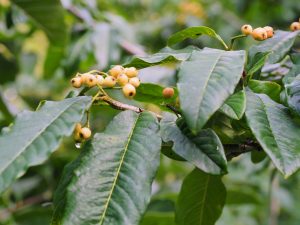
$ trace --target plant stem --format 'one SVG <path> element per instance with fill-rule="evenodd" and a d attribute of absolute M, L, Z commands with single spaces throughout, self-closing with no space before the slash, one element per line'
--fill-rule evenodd
<path fill-rule="evenodd" d="M 231 38 L 231 42 L 229 48 L 228 49 L 229 51 L 233 49 L 233 47 L 235 40 L 247 37 L 247 35 L 241 34 L 243 35 L 238 35 Z"/>

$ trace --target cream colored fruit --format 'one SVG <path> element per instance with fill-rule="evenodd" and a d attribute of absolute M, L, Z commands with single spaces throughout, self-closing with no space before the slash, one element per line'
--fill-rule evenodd
<path fill-rule="evenodd" d="M 89 139 L 91 136 L 91 130 L 87 127 L 83 127 L 79 133 L 80 133 L 80 137 L 84 139 Z"/>
<path fill-rule="evenodd" d="M 128 76 L 127 78 L 127 75 L 124 74 L 120 74 L 117 79 L 118 84 L 121 86 L 123 86 L 127 84 L 129 80 Z"/>
<path fill-rule="evenodd" d="M 103 76 L 99 75 L 95 75 L 96 81 L 97 79 L 97 84 L 101 86 L 103 85 L 104 80 Z"/>
<path fill-rule="evenodd" d="M 170 98 L 174 96 L 174 89 L 170 87 L 166 87 L 168 88 L 164 88 L 162 93 L 164 98 Z"/>
<path fill-rule="evenodd" d="M 123 86 L 122 90 L 125 97 L 130 98 L 134 97 L 136 93 L 136 89 L 132 84 L 128 83 L 127 84 Z"/>
<path fill-rule="evenodd" d="M 134 77 L 129 79 L 129 83 L 133 85 L 133 86 L 137 88 L 138 86 L 139 88 L 140 82 L 140 81 L 138 77 Z"/>
<path fill-rule="evenodd" d="M 252 33 L 253 29 L 251 25 L 247 24 L 243 25 L 241 28 L 241 32 L 245 35 L 250 35 Z"/>
<path fill-rule="evenodd" d="M 274 34 L 274 32 L 273 28 L 269 26 L 265 26 L 264 28 L 267 33 L 267 38 L 272 38 Z"/>
<path fill-rule="evenodd" d="M 103 86 L 106 87 L 114 87 L 116 84 L 116 78 L 112 76 L 108 76 L 104 79 L 103 84 Z"/>
<path fill-rule="evenodd" d="M 121 74 L 123 73 L 124 69 L 121 65 L 117 65 L 115 66 L 109 70 L 109 74 L 114 77 L 116 78 Z"/>
<path fill-rule="evenodd" d="M 89 87 L 93 87 L 97 85 L 97 80 L 95 76 L 90 74 L 86 76 L 85 81 L 85 85 Z"/>
<path fill-rule="evenodd" d="M 254 29 L 252 33 L 252 37 L 256 40 L 261 41 L 267 39 L 267 33 L 265 29 L 260 27 L 255 29 Z"/>
<path fill-rule="evenodd" d="M 295 31 L 300 30 L 300 21 L 298 22 L 294 22 L 290 25 L 290 29 L 291 31 Z"/>
<path fill-rule="evenodd" d="M 80 77 L 76 77 L 71 79 L 71 83 L 74 88 L 80 88 L 82 85 L 82 78 Z"/>
<path fill-rule="evenodd" d="M 128 67 L 130 68 L 125 68 L 124 70 L 124 74 L 126 74 L 129 78 L 136 77 L 138 74 L 138 70 L 134 67 Z"/>

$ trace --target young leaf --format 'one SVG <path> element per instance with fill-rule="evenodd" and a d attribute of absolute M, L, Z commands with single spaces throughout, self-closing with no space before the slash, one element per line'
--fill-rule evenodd
<path fill-rule="evenodd" d="M 236 120 L 240 120 L 244 114 L 246 107 L 246 98 L 245 91 L 243 90 L 240 91 L 230 96 L 221 107 L 219 110 L 221 112 L 231 118 Z"/>
<path fill-rule="evenodd" d="M 184 179 L 176 207 L 176 219 L 177 225 L 214 225 L 220 216 L 222 212 L 225 203 L 226 197 L 226 190 L 224 184 L 222 183 L 221 176 L 215 176 L 207 174 L 197 169 L 195 169 Z"/>
<path fill-rule="evenodd" d="M 268 81 L 252 80 L 253 79 L 249 80 L 248 85 L 252 91 L 256 93 L 260 93 L 268 95 L 269 97 L 275 101 L 279 102 L 280 101 L 280 97 L 281 87 L 280 85 L 276 83 L 271 81 Z"/>
<path fill-rule="evenodd" d="M 140 69 L 152 66 L 168 63 L 174 63 L 187 60 L 190 56 L 193 50 L 201 50 L 196 47 L 192 46 L 187 47 L 179 50 L 175 50 L 171 48 L 167 47 L 163 49 L 159 52 L 155 54 L 147 56 L 141 57 L 133 57 L 130 62 L 129 62 L 122 66 L 127 67 L 132 67 L 132 66 L 137 68 Z"/>
<path fill-rule="evenodd" d="M 161 134 L 163 141 L 168 142 L 170 141 L 174 143 L 172 148 L 175 153 L 194 165 L 198 168 L 208 173 L 213 174 L 219 174 L 227 172 L 227 163 L 223 147 L 217 135 L 210 129 L 206 129 L 202 130 L 196 135 L 191 134 L 188 130 L 187 126 L 184 123 L 181 130 L 177 125 L 176 122 L 177 117 L 173 114 L 169 113 L 165 113 L 163 118 L 161 122 Z M 183 130 L 187 131 L 185 134 Z"/>
<path fill-rule="evenodd" d="M 212 29 L 208 27 L 204 26 L 200 26 L 196 27 L 190 27 L 180 31 L 170 36 L 168 40 L 168 44 L 169 46 L 174 45 L 188 38 L 192 38 L 193 39 L 197 38 L 201 35 L 207 35 L 216 39 L 226 48 L 224 49 L 228 49 L 227 45 L 226 44 L 218 34 Z"/>
<path fill-rule="evenodd" d="M 248 90 L 246 94 L 247 98 L 246 118 L 250 128 L 261 146 L 271 159 L 277 168 L 286 178 L 298 170 L 300 166 L 300 125 L 294 122 L 288 109 L 282 105 L 271 100 L 267 95 L 261 94 L 255 94 Z"/>
<path fill-rule="evenodd" d="M 96 134 L 92 142 L 88 144 L 77 159 L 66 167 L 54 198 L 55 209 L 54 218 L 52 224 L 91 224 L 106 225 L 110 224 L 119 225 L 137 225 L 146 209 L 147 205 L 150 201 L 151 185 L 160 161 L 160 156 L 161 141 L 158 130 L 159 128 L 157 120 L 151 113 L 142 113 L 138 114 L 131 111 L 125 111 L 116 116 L 103 133 Z"/>
<path fill-rule="evenodd" d="M 253 58 L 256 54 L 260 52 L 264 53 L 267 52 L 271 52 L 271 53 L 268 57 L 267 62 L 271 64 L 279 62 L 288 53 L 290 49 L 293 45 L 296 38 L 300 33 L 299 31 L 291 32 L 276 30 L 274 35 L 273 37 L 266 40 L 257 45 L 253 46 L 249 49 L 249 58 Z"/>
<path fill-rule="evenodd" d="M 246 67 L 246 71 L 247 75 L 251 76 L 252 75 L 256 72 L 260 70 L 264 65 L 268 57 L 271 53 L 272 52 L 259 52 L 255 54 L 253 58 L 251 58 L 250 56 L 249 61 Z"/>
<path fill-rule="evenodd" d="M 15 124 L 8 133 L 3 134 L 0 138 L 0 192 L 6 189 L 14 180 L 25 172 L 28 167 L 42 163 L 59 145 L 62 138 L 71 134 L 74 128 L 75 123 L 80 121 L 84 112 L 91 103 L 91 97 L 77 97 L 75 98 L 71 98 L 58 102 L 45 102 L 39 110 L 35 112 L 26 111 L 19 114 L 16 119 Z"/>
<path fill-rule="evenodd" d="M 207 48 L 200 52 L 198 51 L 194 51 L 191 57 L 188 61 L 183 62 L 180 68 L 179 75 L 178 87 L 181 106 L 182 111 L 190 129 L 195 133 L 199 132 L 209 119 L 224 103 L 227 98 L 232 94 L 242 75 L 245 59 L 245 51 L 225 51 Z"/>

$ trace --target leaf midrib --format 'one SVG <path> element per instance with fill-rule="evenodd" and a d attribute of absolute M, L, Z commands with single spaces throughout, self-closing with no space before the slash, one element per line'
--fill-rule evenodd
<path fill-rule="evenodd" d="M 207 180 L 208 181 L 206 181 L 204 193 L 203 197 L 203 201 L 202 199 L 203 203 L 201 208 L 200 217 L 200 225 L 202 225 L 203 219 L 203 213 L 206 200 L 207 191 L 210 178 L 209 174 Z"/>

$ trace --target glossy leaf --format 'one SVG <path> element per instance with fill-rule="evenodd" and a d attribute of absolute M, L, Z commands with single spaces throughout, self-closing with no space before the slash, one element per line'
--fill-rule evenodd
<path fill-rule="evenodd" d="M 165 113 L 161 122 L 161 134 L 163 141 L 168 142 L 173 142 L 173 146 L 172 148 L 175 153 L 194 165 L 198 168 L 208 173 L 213 174 L 219 174 L 227 172 L 227 163 L 223 147 L 217 135 L 210 129 L 206 129 L 202 130 L 196 135 L 191 134 L 185 124 L 182 125 L 181 129 L 176 125 L 176 121 L 177 117 L 173 114 L 169 113 Z"/>
<path fill-rule="evenodd" d="M 76 122 L 80 121 L 87 107 L 90 105 L 91 99 L 90 97 L 77 97 L 75 98 L 71 98 L 58 102 L 45 102 L 39 110 L 35 112 L 31 112 L 27 111 L 23 112 L 18 115 L 14 125 L 8 133 L 3 134 L 0 138 L 0 192 L 6 189 L 14 180 L 25 172 L 28 167 L 39 164 L 46 160 L 49 155 L 58 147 L 61 140 L 64 136 L 69 136 L 73 131 Z"/>
<path fill-rule="evenodd" d="M 159 129 L 157 119 L 150 113 L 142 113 L 138 114 L 131 111 L 125 111 L 116 116 L 103 133 L 96 134 L 92 142 L 87 144 L 82 153 L 76 160 L 68 165 L 64 171 L 62 179 L 57 190 L 54 198 L 55 210 L 54 219 L 52 224 L 72 224 L 127 225 L 137 225 L 146 209 L 147 205 L 150 201 L 151 185 L 160 161 L 160 155 L 161 141 L 158 130 Z"/>
<path fill-rule="evenodd" d="M 242 75 L 245 59 L 245 51 L 225 51 L 207 48 L 200 52 L 194 51 L 191 57 L 188 61 L 183 62 L 180 68 L 178 86 L 181 109 L 190 129 L 195 133 L 199 132 L 209 119 L 223 104 L 229 96 L 233 94 L 234 90 Z"/>
<path fill-rule="evenodd" d="M 147 56 L 140 57 L 136 56 L 132 58 L 130 62 L 129 62 L 124 65 L 126 67 L 130 67 L 132 66 L 140 69 L 152 66 L 169 63 L 174 63 L 187 60 L 190 56 L 193 50 L 201 50 L 193 46 L 189 46 L 187 47 L 179 50 L 175 50 L 171 48 L 167 47 L 163 49 L 159 52 L 155 54 Z"/>
<path fill-rule="evenodd" d="M 292 118 L 288 109 L 282 105 L 271 100 L 267 95 L 261 94 L 255 94 L 249 91 L 247 93 L 247 101 L 246 116 L 248 124 L 254 135 L 264 150 L 271 159 L 277 168 L 286 178 L 298 170 L 300 166 L 300 127 Z"/>
<path fill-rule="evenodd" d="M 246 107 L 246 100 L 245 91 L 243 90 L 240 91 L 230 96 L 221 107 L 219 110 L 221 112 L 231 118 L 237 120 L 241 119 L 244 114 Z"/>
<path fill-rule="evenodd" d="M 276 30 L 274 35 L 273 37 L 263 41 L 259 44 L 251 47 L 249 50 L 249 58 L 253 58 L 256 54 L 260 52 L 264 53 L 267 52 L 271 52 L 271 53 L 268 57 L 267 62 L 271 64 L 279 62 L 288 52 L 293 45 L 295 40 L 297 36 L 300 32 L 299 31 L 295 32 L 290 32 L 278 30 Z"/>
<path fill-rule="evenodd" d="M 215 176 L 207 174 L 197 169 L 195 169 L 184 179 L 180 193 L 178 199 L 176 210 L 176 219 L 177 225 L 214 225 L 220 216 L 222 212 L 225 203 L 226 197 L 226 190 L 224 184 L 222 183 L 221 176 Z"/>
<path fill-rule="evenodd" d="M 290 84 L 286 84 L 285 87 L 285 91 L 287 99 L 288 106 L 295 112 L 300 116 L 300 75 L 298 75 Z"/>
<path fill-rule="evenodd" d="M 247 75 L 251 76 L 252 75 L 256 72 L 260 70 L 264 65 L 268 57 L 271 53 L 272 52 L 259 52 L 255 54 L 254 57 L 251 58 L 250 56 L 249 61 L 247 64 L 246 69 Z"/>
<path fill-rule="evenodd" d="M 275 101 L 278 101 L 279 103 L 280 98 L 281 86 L 278 84 L 274 82 L 270 81 L 251 80 L 250 80 L 249 79 L 248 85 L 253 92 L 258 93 L 266 94 L 267 95 Z"/>
<path fill-rule="evenodd" d="M 180 31 L 170 36 L 168 40 L 168 44 L 169 46 L 174 45 L 188 38 L 192 38 L 193 39 L 197 38 L 202 35 L 206 35 L 214 38 L 218 40 L 225 48 L 225 49 L 229 48 L 227 46 L 220 36 L 212 29 L 208 27 L 204 26 L 200 26 L 196 27 L 190 27 Z"/>

